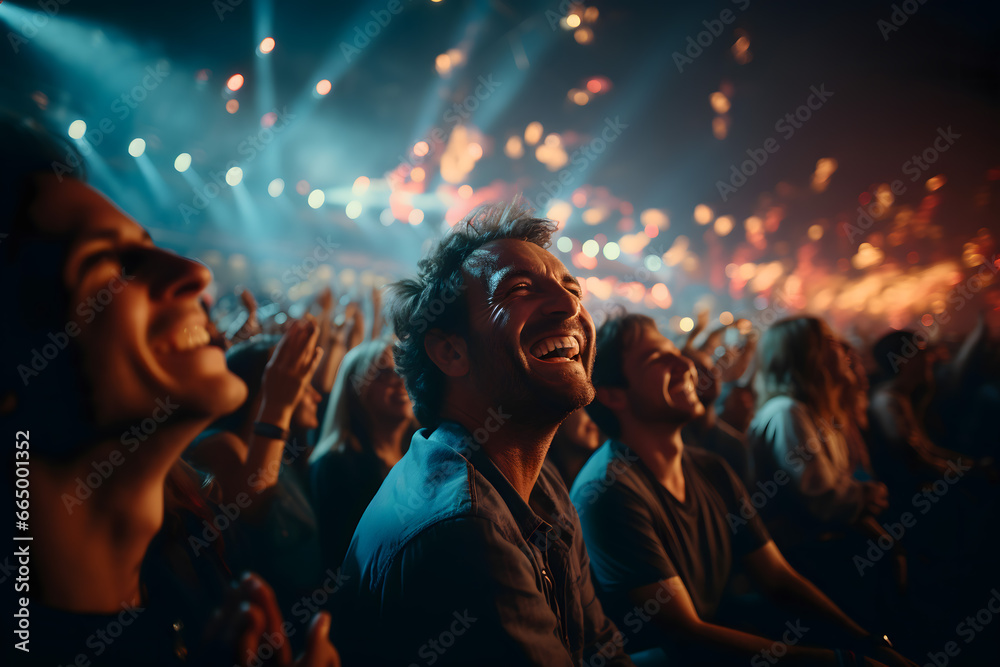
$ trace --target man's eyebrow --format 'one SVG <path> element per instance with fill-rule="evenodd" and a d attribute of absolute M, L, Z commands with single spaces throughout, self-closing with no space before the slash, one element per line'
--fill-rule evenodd
<path fill-rule="evenodd" d="M 500 269 L 491 276 L 489 283 L 491 292 L 495 292 L 504 283 L 515 278 L 534 277 L 536 272 L 526 269 L 517 269 L 510 267 L 505 267 Z"/>

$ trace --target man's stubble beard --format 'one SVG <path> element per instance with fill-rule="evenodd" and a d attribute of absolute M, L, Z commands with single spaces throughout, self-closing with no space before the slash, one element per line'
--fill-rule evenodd
<path fill-rule="evenodd" d="M 522 424 L 543 427 L 557 426 L 572 412 L 587 405 L 594 399 L 595 391 L 590 381 L 592 362 L 587 372 L 587 379 L 584 385 L 576 387 L 566 392 L 554 392 L 552 386 L 533 382 L 525 369 L 511 362 L 519 353 L 520 347 L 503 346 L 496 340 L 488 341 L 483 352 L 489 354 L 488 349 L 494 350 L 489 360 L 473 357 L 473 363 L 480 364 L 481 368 L 494 364 L 494 370 L 488 374 L 480 374 L 477 380 L 478 389 L 486 396 L 494 396 L 496 405 L 513 415 L 512 419 Z"/>

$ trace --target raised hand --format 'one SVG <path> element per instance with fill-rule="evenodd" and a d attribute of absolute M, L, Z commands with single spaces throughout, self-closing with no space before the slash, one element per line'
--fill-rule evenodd
<path fill-rule="evenodd" d="M 279 426 L 287 429 L 291 415 L 303 394 L 318 366 L 323 354 L 323 349 L 317 346 L 319 328 L 311 315 L 295 322 L 282 337 L 275 349 L 265 369 L 262 382 L 262 399 L 258 420 Z"/>

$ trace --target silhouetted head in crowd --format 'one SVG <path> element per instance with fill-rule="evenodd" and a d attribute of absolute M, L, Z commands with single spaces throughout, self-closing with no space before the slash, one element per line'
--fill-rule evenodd
<path fill-rule="evenodd" d="M 253 421 L 258 412 L 262 396 L 261 391 L 264 371 L 274 352 L 275 348 L 281 339 L 281 335 L 263 334 L 232 346 L 225 355 L 228 368 L 245 382 L 248 389 L 248 397 L 237 410 L 217 421 L 213 426 L 248 436 L 252 429 Z M 311 430 L 319 426 L 317 411 L 321 396 L 310 384 L 305 390 L 292 415 L 290 429 L 293 433 Z"/>
<path fill-rule="evenodd" d="M 913 387 L 933 381 L 932 356 L 927 349 L 928 338 L 911 330 L 890 332 L 877 341 L 873 348 L 873 355 L 883 379 L 896 381 Z"/>
<path fill-rule="evenodd" d="M 552 447 L 561 446 L 574 451 L 588 455 L 599 447 L 601 434 L 597 425 L 590 417 L 586 410 L 582 408 L 570 414 L 560 426 L 552 443 Z"/>
<path fill-rule="evenodd" d="M 590 417 L 586 408 L 580 408 L 569 415 L 560 425 L 553 438 L 547 455 L 548 459 L 555 465 L 567 487 L 571 487 L 576 477 L 588 459 L 601 444 L 601 433 L 595 422 Z"/>
<path fill-rule="evenodd" d="M 430 255 L 419 263 L 417 278 L 394 283 L 389 292 L 389 318 L 400 341 L 395 346 L 396 369 L 404 379 L 420 424 L 433 427 L 445 419 L 475 421 L 489 409 L 501 408 L 526 423 L 553 425 L 594 398 L 590 378 L 594 355 L 592 319 L 581 303 L 581 289 L 575 278 L 547 249 L 556 226 L 552 221 L 535 218 L 518 202 L 481 207 L 453 229 Z"/>
<path fill-rule="evenodd" d="M 720 418 L 741 433 L 746 432 L 755 414 L 756 399 L 752 388 L 735 383 L 726 383 L 723 388 L 716 402 Z"/>
<path fill-rule="evenodd" d="M 174 405 L 173 415 L 209 418 L 231 411 L 246 396 L 243 384 L 226 369 L 224 356 L 220 349 L 204 346 L 207 317 L 197 298 L 212 278 L 207 267 L 156 246 L 143 228 L 86 183 L 81 157 L 72 147 L 27 124 L 6 120 L 0 121 L 0 143 L 5 154 L 0 162 L 0 234 L 0 274 L 9 299 L 4 319 L 0 392 L 13 420 L 30 425 L 36 435 L 32 450 L 43 456 L 71 458 L 97 440 L 119 440 L 132 426 L 151 416 L 159 401 Z"/>
<path fill-rule="evenodd" d="M 818 413 L 820 417 L 831 419 L 838 411 L 836 404 L 837 396 L 836 377 L 849 373 L 849 362 L 843 346 L 826 323 L 815 317 L 803 316 L 778 321 L 764 332 L 758 347 L 755 386 L 759 407 L 775 396 L 787 396 L 803 403 Z"/>
<path fill-rule="evenodd" d="M 714 408 L 714 403 L 718 399 L 721 387 L 720 373 L 711 355 L 692 347 L 688 347 L 681 350 L 682 354 L 693 362 L 697 373 L 696 391 L 699 399 L 707 411 Z"/>
<path fill-rule="evenodd" d="M 402 380 L 395 370 L 392 355 L 391 343 L 383 339 L 364 342 L 353 348 L 346 354 L 337 372 L 319 441 L 311 458 L 317 459 L 330 450 L 347 449 L 359 452 L 372 446 L 372 434 L 375 425 L 410 423 L 414 421 L 412 405 Z"/>
<path fill-rule="evenodd" d="M 645 315 L 633 314 L 617 314 L 608 318 L 597 331 L 597 356 L 593 378 L 597 399 L 586 409 L 603 432 L 614 438 L 620 437 L 628 423 L 681 425 L 704 414 L 705 410 L 696 393 L 697 373 L 694 363 L 682 354 L 671 340 L 660 333 L 654 321 Z"/>

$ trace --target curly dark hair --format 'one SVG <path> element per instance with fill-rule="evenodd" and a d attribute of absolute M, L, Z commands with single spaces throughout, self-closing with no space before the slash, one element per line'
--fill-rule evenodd
<path fill-rule="evenodd" d="M 445 236 L 431 253 L 418 263 L 418 272 L 415 278 L 401 280 L 389 286 L 387 292 L 387 318 L 398 338 L 393 350 L 396 369 L 404 381 L 413 405 L 414 413 L 422 426 L 434 428 L 440 421 L 446 377 L 427 355 L 424 346 L 425 333 L 432 328 L 463 336 L 468 335 L 468 305 L 464 294 L 466 287 L 463 271 L 464 264 L 471 254 L 489 242 L 509 239 L 526 241 L 547 249 L 557 224 L 547 219 L 533 217 L 532 210 L 516 197 L 512 202 L 484 205 L 474 210 Z"/>

